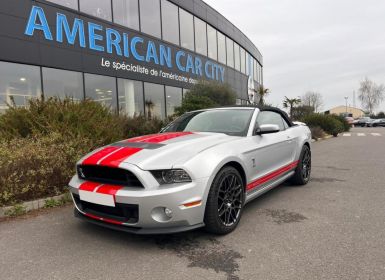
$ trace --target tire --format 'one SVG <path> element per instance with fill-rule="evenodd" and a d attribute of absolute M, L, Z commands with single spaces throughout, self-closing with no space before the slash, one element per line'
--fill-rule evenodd
<path fill-rule="evenodd" d="M 311 152 L 310 148 L 306 145 L 304 145 L 301 151 L 299 162 L 295 170 L 295 173 L 291 179 L 290 177 L 290 182 L 294 185 L 302 186 L 307 184 L 309 182 L 311 173 Z"/>
<path fill-rule="evenodd" d="M 239 172 L 234 167 L 226 166 L 220 170 L 214 179 L 209 192 L 206 207 L 204 219 L 205 228 L 208 232 L 220 235 L 224 235 L 233 231 L 237 226 L 241 218 L 245 200 L 245 186 Z"/>

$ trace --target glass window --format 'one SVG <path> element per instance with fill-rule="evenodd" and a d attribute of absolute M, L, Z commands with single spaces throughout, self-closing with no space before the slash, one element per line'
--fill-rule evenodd
<path fill-rule="evenodd" d="M 116 81 L 114 77 L 112 77 L 90 74 L 84 74 L 85 84 L 86 97 L 100 103 L 104 105 L 112 110 L 116 110 L 117 106 L 116 89 Z"/>
<path fill-rule="evenodd" d="M 162 35 L 164 40 L 168 41 L 177 45 L 179 45 L 179 26 L 178 11 L 178 7 L 175 5 L 166 0 L 162 0 L 161 4 L 162 10 Z"/>
<path fill-rule="evenodd" d="M 258 81 L 258 69 L 256 60 L 255 59 L 253 60 L 254 66 L 254 80 L 257 81 Z"/>
<path fill-rule="evenodd" d="M 222 33 L 218 32 L 217 31 L 218 39 L 218 61 L 221 63 L 226 65 L 226 38 Z"/>
<path fill-rule="evenodd" d="M 28 105 L 28 100 L 34 97 L 41 98 L 41 87 L 40 68 L 36 66 L 31 66 L 27 65 L 3 62 L 0 62 L 0 113 L 4 112 L 7 108 L 7 104 L 12 105 L 23 107 Z"/>
<path fill-rule="evenodd" d="M 241 72 L 245 74 L 246 74 L 246 53 L 244 49 L 242 48 L 240 49 L 241 59 Z"/>
<path fill-rule="evenodd" d="M 285 130 L 284 121 L 281 115 L 275 112 L 269 111 L 263 111 L 259 113 L 257 119 L 257 125 L 273 124 L 278 125 L 281 131 L 284 130 Z"/>
<path fill-rule="evenodd" d="M 181 106 L 182 102 L 182 88 L 173 87 L 169 86 L 166 86 L 166 102 L 167 116 L 171 116 L 174 115 L 175 111 L 175 107 Z"/>
<path fill-rule="evenodd" d="M 64 6 L 77 10 L 78 10 L 78 0 L 49 0 L 47 1 L 51 2 Z"/>
<path fill-rule="evenodd" d="M 144 115 L 143 87 L 142 82 L 138 81 L 134 81 L 125 79 L 120 79 L 119 77 L 118 82 L 118 93 L 119 113 L 124 114 L 130 117 L 138 116 L 140 115 Z"/>
<path fill-rule="evenodd" d="M 78 72 L 69 71 L 50 68 L 43 68 L 43 84 L 44 94 L 45 98 L 54 97 L 59 97 L 61 100 L 67 97 L 71 97 L 75 100 L 79 101 L 84 99 L 83 90 L 83 80 L 82 73 Z"/>
<path fill-rule="evenodd" d="M 113 8 L 114 22 L 121 25 L 128 27 L 132 29 L 139 30 L 139 6 L 138 0 L 113 0 Z"/>
<path fill-rule="evenodd" d="M 80 0 L 80 11 L 91 15 L 105 20 L 112 21 L 112 17 L 111 0 Z"/>
<path fill-rule="evenodd" d="M 210 110 L 186 113 L 168 125 L 164 131 L 169 132 L 180 131 L 224 133 L 229 135 L 242 136 L 246 136 L 248 131 L 251 118 L 254 112 L 253 108 L 249 110 L 237 109 L 224 109 L 216 110 Z"/>
<path fill-rule="evenodd" d="M 240 56 L 240 48 L 238 44 L 236 43 L 234 43 L 234 56 L 235 60 L 234 58 L 235 69 L 239 71 L 240 71 L 241 67 Z"/>
<path fill-rule="evenodd" d="M 207 56 L 207 34 L 206 23 L 198 18 L 194 17 L 195 31 L 195 40 L 196 52 L 205 56 Z"/>
<path fill-rule="evenodd" d="M 212 59 L 217 60 L 218 58 L 217 38 L 217 33 L 216 29 L 215 29 L 209 25 L 207 25 L 207 29 L 208 45 L 208 57 Z"/>
<path fill-rule="evenodd" d="M 234 42 L 230 39 L 227 37 L 226 36 L 226 41 L 227 59 L 227 65 L 230 67 L 234 67 Z"/>
<path fill-rule="evenodd" d="M 161 38 L 161 32 L 160 5 L 160 1 L 158 0 L 140 0 L 140 13 L 141 31 L 148 34 L 156 37 Z"/>
<path fill-rule="evenodd" d="M 146 116 L 149 118 L 158 117 L 156 118 L 164 119 L 165 117 L 165 104 L 164 87 L 163 85 L 148 83 L 144 83 L 145 99 L 145 108 Z"/>
<path fill-rule="evenodd" d="M 253 57 L 248 53 L 246 53 L 246 75 L 250 76 L 252 78 L 254 77 L 254 73 L 253 75 L 254 70 L 253 61 Z"/>
<path fill-rule="evenodd" d="M 179 9 L 180 17 L 180 28 L 181 42 L 181 46 L 190 50 L 194 51 L 194 31 L 193 16 L 189 13 L 181 9 Z"/>

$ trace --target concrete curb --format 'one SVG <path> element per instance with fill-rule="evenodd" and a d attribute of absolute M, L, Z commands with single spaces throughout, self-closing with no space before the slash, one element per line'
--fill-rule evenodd
<path fill-rule="evenodd" d="M 333 138 L 333 135 L 326 135 L 325 137 L 321 138 L 317 138 L 316 140 L 314 139 L 311 140 L 312 143 L 320 141 L 325 140 L 332 138 Z"/>
<path fill-rule="evenodd" d="M 48 200 L 60 201 L 66 198 L 67 195 L 68 197 L 68 194 L 64 194 L 56 196 L 40 199 L 32 201 L 30 201 L 18 204 L 20 205 L 24 208 L 26 212 L 32 211 L 33 210 L 37 210 L 45 207 L 45 202 Z M 8 206 L 4 207 L 0 207 L 0 218 L 7 217 L 6 213 L 9 211 L 11 211 L 14 206 Z"/>

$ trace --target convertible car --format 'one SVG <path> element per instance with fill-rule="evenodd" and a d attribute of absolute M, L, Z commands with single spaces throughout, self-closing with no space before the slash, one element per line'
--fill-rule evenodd
<path fill-rule="evenodd" d="M 199 110 L 187 113 L 172 122 L 158 134 L 142 136 L 121 141 L 101 148 L 85 156 L 77 163 L 77 173 L 68 184 L 75 206 L 75 216 L 96 224 L 115 229 L 142 234 L 174 233 L 204 227 L 210 232 L 217 234 L 227 234 L 236 228 L 241 218 L 245 205 L 262 194 L 287 180 L 296 185 L 304 185 L 308 183 L 311 171 L 311 133 L 308 127 L 303 123 L 293 124 L 283 111 L 274 108 L 238 107 Z"/>

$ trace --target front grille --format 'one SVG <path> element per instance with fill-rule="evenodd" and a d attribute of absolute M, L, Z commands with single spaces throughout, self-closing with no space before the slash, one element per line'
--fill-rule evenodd
<path fill-rule="evenodd" d="M 80 179 L 90 181 L 101 183 L 134 187 L 139 187 L 143 188 L 143 185 L 133 173 L 127 170 L 102 166 L 92 165 L 79 165 L 77 168 L 77 172 Z"/>
<path fill-rule="evenodd" d="M 138 205 L 130 204 L 124 204 L 116 203 L 115 207 L 104 206 L 80 200 L 79 195 L 73 194 L 74 199 L 77 206 L 80 210 L 88 214 L 91 214 L 103 218 L 111 219 L 120 222 L 133 224 L 138 222 L 139 214 L 139 209 Z"/>

